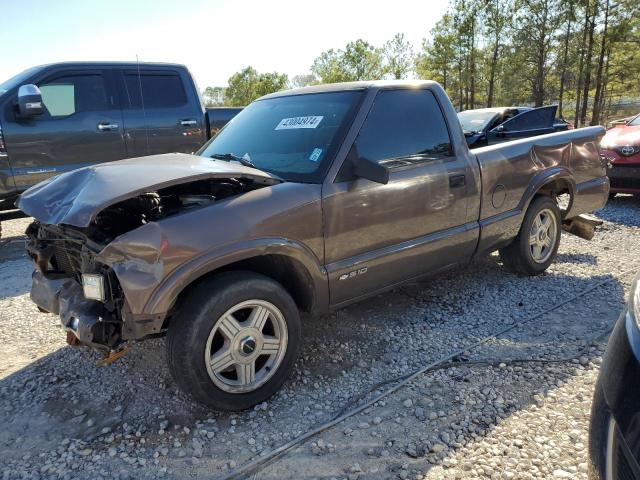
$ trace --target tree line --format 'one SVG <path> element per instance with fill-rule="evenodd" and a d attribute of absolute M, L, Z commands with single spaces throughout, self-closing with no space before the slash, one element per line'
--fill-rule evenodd
<path fill-rule="evenodd" d="M 359 38 L 342 48 L 323 51 L 313 62 L 308 73 L 289 78 L 283 73 L 259 73 L 250 66 L 230 77 L 227 88 L 207 88 L 203 95 L 208 105 L 245 105 L 261 95 L 283 89 L 323 83 L 390 78 L 419 78 L 436 80 L 443 86 L 458 110 L 497 106 L 558 104 L 558 114 L 578 126 L 603 123 L 610 117 L 627 115 L 640 108 L 636 102 L 629 111 L 617 109 L 626 100 L 640 97 L 640 2 L 636 0 L 451 0 L 447 11 L 417 49 L 400 32 L 379 47 Z"/>

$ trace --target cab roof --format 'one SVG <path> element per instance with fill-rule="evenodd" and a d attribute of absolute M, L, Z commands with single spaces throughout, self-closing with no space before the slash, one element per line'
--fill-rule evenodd
<path fill-rule="evenodd" d="M 366 81 L 346 82 L 317 85 L 280 91 L 262 96 L 258 100 L 287 96 L 308 94 L 317 93 L 325 93 L 346 91 L 363 90 L 374 88 L 402 87 L 407 88 L 415 88 L 427 86 L 436 85 L 438 82 L 426 80 L 376 80 L 374 81 Z"/>
<path fill-rule="evenodd" d="M 56 62 L 40 65 L 33 68 L 43 68 L 63 66 L 68 67 L 96 67 L 100 66 L 123 67 L 139 66 L 144 67 L 162 67 L 185 68 L 187 67 L 184 65 L 175 63 L 155 62 L 118 61 L 67 61 L 63 62 Z"/>

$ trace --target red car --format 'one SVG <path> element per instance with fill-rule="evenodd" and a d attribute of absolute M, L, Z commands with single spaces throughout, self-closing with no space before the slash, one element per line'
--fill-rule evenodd
<path fill-rule="evenodd" d="M 607 171 L 610 181 L 612 194 L 619 193 L 629 193 L 640 194 L 640 115 L 637 115 L 624 125 L 615 127 L 609 130 L 601 141 L 601 148 L 603 155 L 610 159 L 611 165 Z"/>

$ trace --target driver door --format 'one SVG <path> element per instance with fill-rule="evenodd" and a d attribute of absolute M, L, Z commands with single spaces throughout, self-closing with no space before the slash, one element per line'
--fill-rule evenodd
<path fill-rule="evenodd" d="M 122 128 L 122 115 L 107 70 L 98 69 L 94 70 L 62 70 L 52 74 L 37 82 L 45 108 L 43 114 L 29 118 L 19 118 L 15 116 L 4 127 L 5 138 L 11 153 L 10 161 L 18 190 L 23 190 L 51 176 L 91 164 L 121 159 L 127 157 Z"/>
<path fill-rule="evenodd" d="M 383 184 L 352 176 L 348 159 L 335 181 L 323 187 L 323 212 L 325 235 L 325 260 L 329 278 L 331 301 L 336 306 L 411 278 L 469 259 L 475 246 L 477 232 L 467 228 L 467 199 L 473 187 L 472 173 L 467 157 L 453 153 L 445 119 L 432 92 L 428 90 L 393 89 L 379 91 L 354 144 L 359 156 L 382 164 L 389 169 L 389 183 Z"/>

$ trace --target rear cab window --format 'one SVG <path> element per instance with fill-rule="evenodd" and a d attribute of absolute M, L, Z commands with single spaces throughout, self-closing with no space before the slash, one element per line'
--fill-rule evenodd
<path fill-rule="evenodd" d="M 390 168 L 454 156 L 451 142 L 444 116 L 432 92 L 428 90 L 403 89 L 405 90 L 384 90 L 378 93 L 355 142 L 359 156 L 384 165 Z"/>
<path fill-rule="evenodd" d="M 136 109 L 144 107 L 145 109 L 168 108 L 174 108 L 183 106 L 187 104 L 187 95 L 181 78 L 178 73 L 169 71 L 161 73 L 149 72 L 143 72 L 139 75 L 133 72 L 125 72 L 124 76 L 126 100 L 124 104 Z"/>

